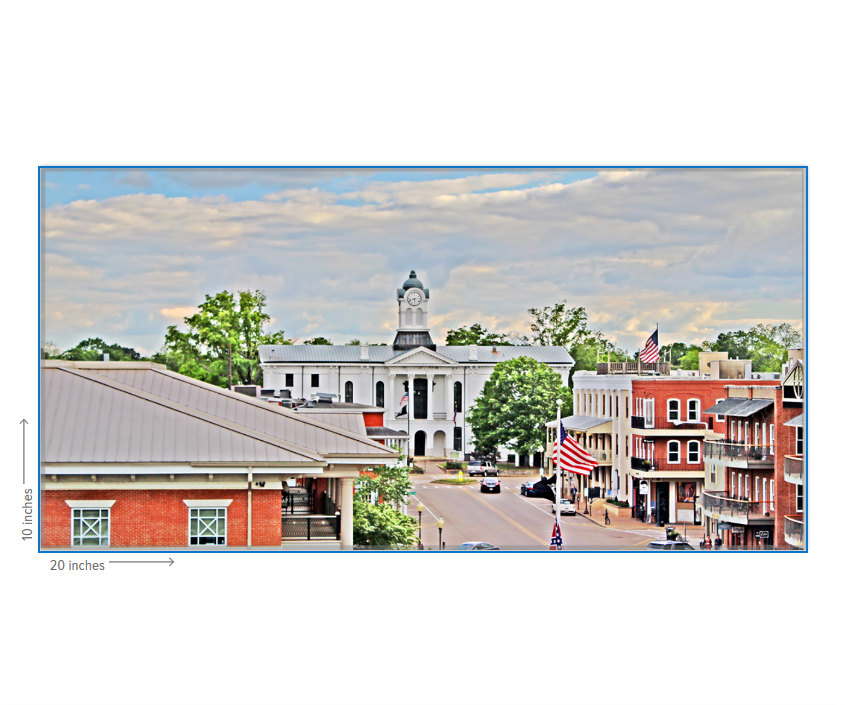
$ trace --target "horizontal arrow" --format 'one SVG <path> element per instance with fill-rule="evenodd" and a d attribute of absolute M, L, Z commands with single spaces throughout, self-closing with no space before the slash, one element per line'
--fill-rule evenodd
<path fill-rule="evenodd" d="M 146 561 L 141 560 L 135 561 L 107 561 L 110 563 L 164 563 L 168 564 L 172 566 L 175 561 L 171 558 L 167 559 L 169 560 L 163 561 L 154 561 L 156 560 Z"/>

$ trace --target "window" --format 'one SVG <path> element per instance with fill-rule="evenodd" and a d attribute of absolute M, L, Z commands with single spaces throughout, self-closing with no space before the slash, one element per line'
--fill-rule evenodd
<path fill-rule="evenodd" d="M 293 387 L 294 385 L 294 377 L 293 373 L 286 373 L 285 376 L 285 386 L 288 387 Z"/>
<path fill-rule="evenodd" d="M 775 443 L 774 425 L 770 423 L 769 428 L 769 443 L 771 447 L 771 452 L 773 452 Z"/>
<path fill-rule="evenodd" d="M 680 401 L 676 399 L 669 399 L 668 402 L 668 421 L 681 421 L 680 412 Z"/>
<path fill-rule="evenodd" d="M 700 456 L 700 442 L 694 440 L 688 442 L 688 463 L 699 463 L 701 459 Z"/>
<path fill-rule="evenodd" d="M 109 520 L 110 508 L 88 508 L 72 508 L 72 545 L 77 546 L 100 545 L 109 546 Z"/>
<path fill-rule="evenodd" d="M 775 510 L 775 484 L 773 479 L 769 484 L 770 498 L 770 510 L 773 514 Z"/>
<path fill-rule="evenodd" d="M 458 413 L 462 413 L 462 383 L 458 381 L 454 383 L 454 395 L 455 411 Z"/>
<path fill-rule="evenodd" d="M 345 383 L 345 403 L 353 403 L 353 384 L 350 380 Z"/>
<path fill-rule="evenodd" d="M 629 408 L 628 399 L 626 396 L 625 403 L 625 408 L 626 418 L 630 417 L 629 416 Z"/>
<path fill-rule="evenodd" d="M 760 425 L 759 423 L 755 423 L 754 428 L 754 445 L 757 446 L 759 445 Z"/>
<path fill-rule="evenodd" d="M 319 374 L 317 373 L 315 374 L 311 374 L 311 386 L 312 388 L 319 387 Z"/>
<path fill-rule="evenodd" d="M 736 473 L 732 471 L 731 476 L 731 496 L 732 498 L 736 498 Z"/>
<path fill-rule="evenodd" d="M 762 426 L 762 445 L 763 447 L 767 446 L 766 430 L 766 426 L 764 423 Z"/>
<path fill-rule="evenodd" d="M 755 489 L 754 496 L 754 501 L 759 503 L 760 499 L 760 477 L 755 475 L 754 491 Z"/>
<path fill-rule="evenodd" d="M 747 500 L 751 499 L 750 498 L 750 475 L 746 474 L 745 479 L 745 491 L 744 498 Z"/>
<path fill-rule="evenodd" d="M 748 446 L 750 439 L 749 426 L 749 422 L 745 422 L 745 426 L 744 443 Z"/>
<path fill-rule="evenodd" d="M 680 462 L 680 441 L 669 441 L 668 446 L 668 462 L 676 464 Z"/>
<path fill-rule="evenodd" d="M 764 504 L 763 509 L 764 513 L 768 513 L 769 510 L 766 502 L 767 496 L 767 479 L 763 477 L 762 484 L 762 499 Z"/>
<path fill-rule="evenodd" d="M 687 417 L 689 422 L 698 422 L 700 419 L 700 401 L 697 399 L 689 399 L 687 402 Z"/>
<path fill-rule="evenodd" d="M 717 472 L 716 465 L 715 463 L 710 465 L 710 479 L 711 483 L 716 484 L 717 482 Z"/>
<path fill-rule="evenodd" d="M 380 381 L 376 383 L 376 396 L 375 405 L 378 407 L 383 408 L 385 407 L 384 398 L 384 383 Z"/>
<path fill-rule="evenodd" d="M 797 455 L 803 455 L 803 427 L 799 426 L 796 429 L 796 451 L 795 451 Z"/>
<path fill-rule="evenodd" d="M 462 428 L 456 426 L 454 429 L 454 451 L 462 451 Z"/>
<path fill-rule="evenodd" d="M 602 414 L 601 414 L 603 417 L 607 415 L 606 412 L 606 397 L 603 393 L 602 396 Z"/>
<path fill-rule="evenodd" d="M 722 414 L 716 414 L 715 418 L 717 422 L 724 422 L 726 417 Z M 724 401 L 725 401 L 724 397 L 716 400 L 716 404 L 718 404 Z"/>
<path fill-rule="evenodd" d="M 226 545 L 226 507 L 190 507 L 190 545 Z"/>
<path fill-rule="evenodd" d="M 731 420 L 731 426 L 730 437 L 731 441 L 735 441 L 736 439 L 736 424 L 735 420 Z"/>
<path fill-rule="evenodd" d="M 803 513 L 804 509 L 803 504 L 803 485 L 798 484 L 800 485 L 796 485 L 796 511 L 802 513 Z"/>
<path fill-rule="evenodd" d="M 654 428 L 654 399 L 643 399 L 644 411 L 643 415 L 644 419 L 644 424 L 645 428 Z"/>

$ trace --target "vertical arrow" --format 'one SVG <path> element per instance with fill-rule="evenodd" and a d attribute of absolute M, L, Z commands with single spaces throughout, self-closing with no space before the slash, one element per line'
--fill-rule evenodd
<path fill-rule="evenodd" d="M 19 423 L 23 425 L 22 426 L 23 437 L 22 441 L 23 447 L 23 484 L 25 484 L 25 428 L 28 423 L 25 418 Z"/>

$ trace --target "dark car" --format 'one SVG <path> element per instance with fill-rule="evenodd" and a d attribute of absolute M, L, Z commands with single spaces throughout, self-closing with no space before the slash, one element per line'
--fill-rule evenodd
<path fill-rule="evenodd" d="M 456 547 L 455 550 L 465 551 L 474 550 L 500 550 L 499 547 L 483 542 L 466 542 Z"/>
<path fill-rule="evenodd" d="M 485 478 L 481 481 L 480 492 L 490 492 L 501 493 L 501 481 L 497 478 Z"/>
<path fill-rule="evenodd" d="M 526 496 L 531 497 L 537 497 L 547 499 L 554 501 L 555 497 L 553 478 L 549 478 L 541 477 L 540 481 L 528 482 L 523 484 L 521 488 L 521 493 Z"/>

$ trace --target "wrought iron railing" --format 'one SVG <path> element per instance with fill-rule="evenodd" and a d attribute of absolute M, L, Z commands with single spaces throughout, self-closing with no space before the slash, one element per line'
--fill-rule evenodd
<path fill-rule="evenodd" d="M 652 462 L 646 459 L 633 456 L 631 458 L 631 465 L 632 469 L 637 470 L 652 470 L 653 466 Z"/>
<path fill-rule="evenodd" d="M 804 543 L 804 530 L 803 515 L 792 516 L 785 516 L 784 529 L 784 533 L 785 537 L 790 544 L 803 549 Z"/>
<path fill-rule="evenodd" d="M 704 459 L 727 461 L 735 460 L 740 461 L 745 461 L 749 464 L 769 465 L 774 464 L 774 446 L 745 445 L 736 443 L 724 442 L 704 441 Z"/>
<path fill-rule="evenodd" d="M 627 362 L 611 362 L 609 363 L 597 363 L 597 374 L 626 374 L 657 373 L 663 375 L 670 375 L 670 365 L 667 363 L 649 363 Z"/>
<path fill-rule="evenodd" d="M 712 419 L 700 419 L 696 421 L 678 418 L 659 417 L 631 416 L 631 425 L 633 429 L 675 430 L 699 430 L 712 429 Z"/>
<path fill-rule="evenodd" d="M 320 515 L 297 517 L 299 516 L 282 516 L 282 538 L 307 540 L 322 539 L 340 539 L 340 513 L 332 516 Z"/>
<path fill-rule="evenodd" d="M 741 498 L 732 498 L 723 493 L 711 492 L 705 492 L 703 496 L 703 506 L 705 511 L 719 514 L 719 518 L 743 518 L 747 520 L 754 515 L 760 518 L 772 515 L 774 504 L 769 501 L 751 501 Z"/>
<path fill-rule="evenodd" d="M 671 463 L 664 457 L 656 458 L 652 460 L 631 456 L 631 466 L 633 470 L 656 471 L 693 472 L 704 472 L 704 467 L 703 463 L 691 463 L 687 462 Z"/>
<path fill-rule="evenodd" d="M 283 493 L 282 504 L 282 510 L 283 514 L 316 514 L 317 510 L 316 491 L 288 492 Z"/>
<path fill-rule="evenodd" d="M 788 456 L 785 456 L 784 474 L 786 478 L 790 479 L 800 484 L 803 484 L 804 470 L 803 456 Z"/>

